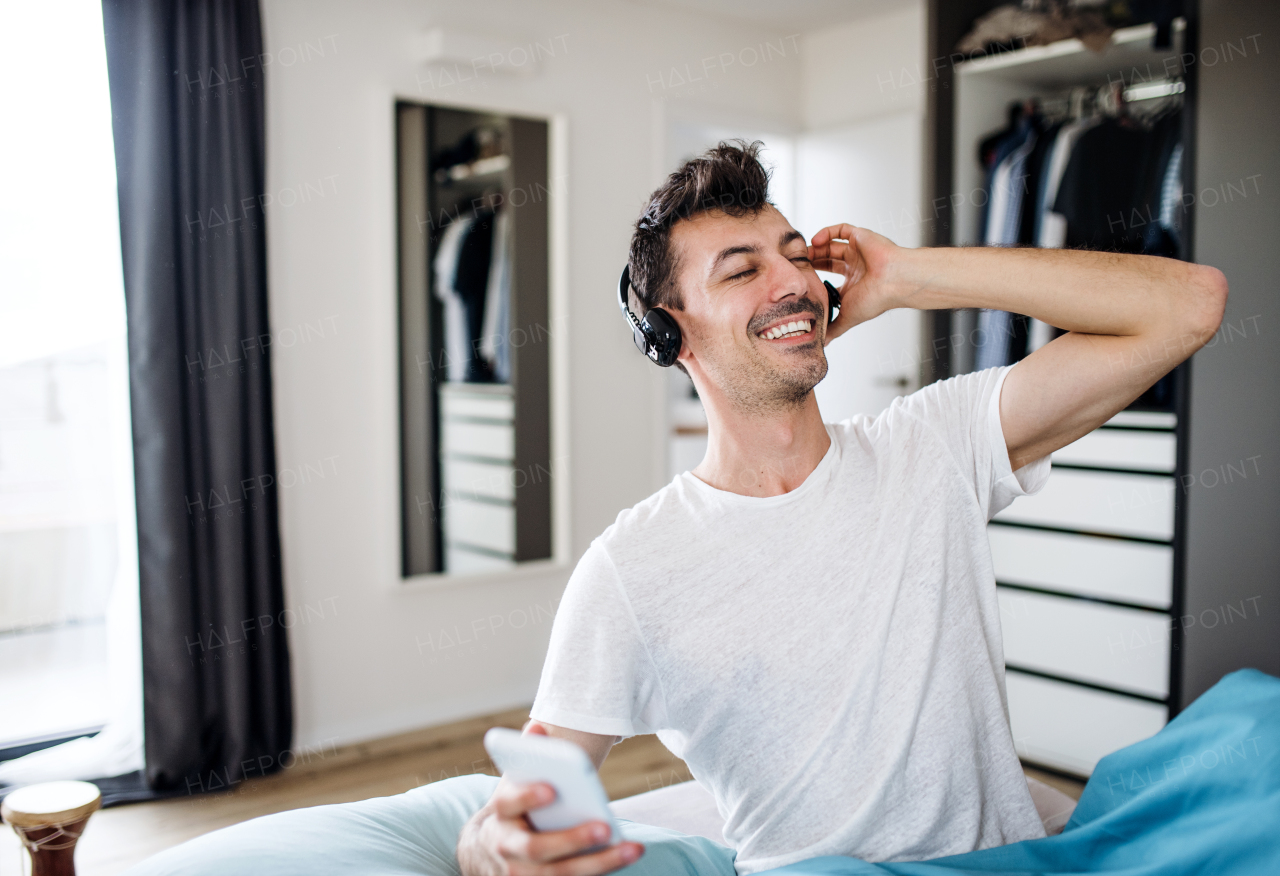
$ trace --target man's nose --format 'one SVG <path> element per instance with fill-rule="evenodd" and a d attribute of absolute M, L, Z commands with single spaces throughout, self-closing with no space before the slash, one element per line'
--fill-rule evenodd
<path fill-rule="evenodd" d="M 769 288 L 770 300 L 779 301 L 789 296 L 804 297 L 809 289 L 804 272 L 795 263 L 783 256 L 779 256 L 778 260 L 772 260 L 768 268 Z"/>

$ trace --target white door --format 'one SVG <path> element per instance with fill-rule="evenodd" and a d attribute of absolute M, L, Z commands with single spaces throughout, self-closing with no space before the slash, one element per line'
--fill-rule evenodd
<path fill-rule="evenodd" d="M 796 213 L 791 222 L 808 237 L 827 225 L 845 222 L 883 234 L 901 246 L 919 247 L 923 231 L 920 219 L 923 158 L 923 120 L 917 112 L 905 112 L 799 135 L 796 150 Z M 849 331 L 827 347 L 829 373 L 815 390 L 824 421 L 834 422 L 859 413 L 878 414 L 896 397 L 918 389 L 921 358 L 922 313 L 896 309 Z"/>

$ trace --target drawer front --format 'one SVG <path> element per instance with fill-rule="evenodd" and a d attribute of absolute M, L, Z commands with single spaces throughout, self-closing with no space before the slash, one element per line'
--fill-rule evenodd
<path fill-rule="evenodd" d="M 496 425 L 451 421 L 446 421 L 442 425 L 444 451 L 451 454 L 463 454 L 505 460 L 514 459 L 514 428 L 510 425 Z"/>
<path fill-rule="evenodd" d="M 443 418 L 447 420 L 459 417 L 475 417 L 511 421 L 514 417 L 514 401 L 509 394 L 478 393 L 474 390 L 446 383 L 441 385 L 440 395 Z"/>
<path fill-rule="evenodd" d="M 514 501 L 515 489 L 514 469 L 509 465 L 486 463 L 447 457 L 441 463 L 443 489 L 447 496 L 475 495 L 510 501 Z"/>
<path fill-rule="evenodd" d="M 1056 469 L 1040 493 L 1020 498 L 996 516 L 997 520 L 1029 523 L 1111 534 L 1136 536 L 1164 540 L 1172 540 L 1174 521 L 1174 479 L 1170 477 Z"/>
<path fill-rule="evenodd" d="M 1163 697 L 1167 694 L 1169 663 L 1169 615 L 1011 589 L 998 588 L 1005 657 L 1008 664 L 1150 696 Z"/>
<path fill-rule="evenodd" d="M 988 529 L 997 582 L 1050 589 L 1085 596 L 1133 603 L 1158 609 L 1167 609 L 1171 604 L 1173 565 L 1173 547 L 1086 536 L 992 525 Z"/>
<path fill-rule="evenodd" d="M 1168 713 L 1164 706 L 1020 673 L 1010 670 L 1006 677 L 1011 727 L 1018 755 L 1027 760 L 1080 775 L 1091 775 L 1098 761 L 1104 756 L 1155 734 L 1165 725 Z"/>
<path fill-rule="evenodd" d="M 1135 411 L 1123 411 L 1118 413 L 1108 421 L 1106 425 L 1173 430 L 1177 424 L 1177 417 L 1175 413 L 1169 412 Z"/>
<path fill-rule="evenodd" d="M 1176 465 L 1176 438 L 1174 433 L 1100 429 L 1086 435 L 1052 454 L 1052 462 L 1167 473 L 1173 473 Z"/>
<path fill-rule="evenodd" d="M 443 509 L 443 526 L 446 541 L 463 543 L 507 554 L 515 554 L 515 519 L 513 506 L 470 501 L 451 497 L 447 505 Z"/>
<path fill-rule="evenodd" d="M 445 567 L 449 574 L 480 574 L 508 569 L 516 565 L 514 559 L 501 558 L 468 550 L 463 547 L 455 545 L 446 545 L 444 550 L 445 558 Z"/>

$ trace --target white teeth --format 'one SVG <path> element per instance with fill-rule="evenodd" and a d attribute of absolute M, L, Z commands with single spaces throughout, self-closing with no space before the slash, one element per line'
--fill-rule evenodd
<path fill-rule="evenodd" d="M 807 333 L 810 329 L 812 324 L 810 320 L 800 320 L 777 326 L 765 332 L 758 334 L 762 339 L 771 340 L 790 335 Z"/>

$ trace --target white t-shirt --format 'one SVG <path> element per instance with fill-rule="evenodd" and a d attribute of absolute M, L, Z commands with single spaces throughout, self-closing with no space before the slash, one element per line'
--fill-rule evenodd
<path fill-rule="evenodd" d="M 1010 366 L 952 378 L 898 399 L 876 419 L 860 416 L 826 426 L 832 443 L 819 464 L 796 490 L 770 498 L 748 497 L 714 488 L 687 472 L 618 517 L 588 548 L 571 577 L 556 616 L 532 718 L 576 730 L 623 737 L 654 732 L 716 798 L 739 873 L 751 873 L 820 855 L 849 855 L 875 862 L 919 860 L 1045 836 L 1015 752 L 1007 717 L 1000 622 L 986 522 L 1016 497 L 1039 491 L 1050 473 L 1048 456 L 1012 473 L 999 420 L 999 390 Z"/>

